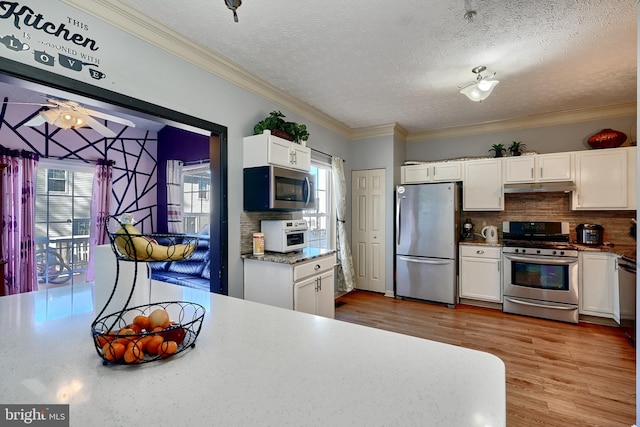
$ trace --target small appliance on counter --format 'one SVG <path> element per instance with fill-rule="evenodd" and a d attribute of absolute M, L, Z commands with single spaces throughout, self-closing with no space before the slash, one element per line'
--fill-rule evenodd
<path fill-rule="evenodd" d="M 284 219 L 282 220 L 261 220 L 261 230 L 264 235 L 264 250 L 269 251 L 283 253 L 291 252 L 301 250 L 307 247 L 307 231 L 308 227 L 305 219 Z"/>
<path fill-rule="evenodd" d="M 465 241 L 473 240 L 474 238 L 474 231 L 473 233 L 474 225 L 468 217 L 464 222 L 462 226 L 461 240 L 467 240 Z"/>
<path fill-rule="evenodd" d="M 576 228 L 577 239 L 577 243 L 587 245 L 599 246 L 603 244 L 604 233 L 604 229 L 601 225 L 595 224 L 579 224 Z"/>
<path fill-rule="evenodd" d="M 497 244 L 498 240 L 498 232 L 497 227 L 493 226 L 485 226 L 481 231 L 481 236 L 485 239 L 486 243 L 491 244 Z"/>

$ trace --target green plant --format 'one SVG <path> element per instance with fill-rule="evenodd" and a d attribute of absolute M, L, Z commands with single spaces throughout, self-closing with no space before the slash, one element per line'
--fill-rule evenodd
<path fill-rule="evenodd" d="M 519 141 L 513 141 L 511 145 L 508 149 L 512 156 L 519 156 L 526 147 L 526 144 L 524 144 Z"/>
<path fill-rule="evenodd" d="M 254 127 L 254 134 L 260 134 L 264 132 L 264 130 L 278 130 L 287 133 L 293 137 L 293 141 L 299 143 L 302 141 L 307 141 L 309 137 L 306 125 L 293 122 L 288 122 L 284 120 L 286 116 L 279 111 L 274 110 L 264 119 L 257 123 Z"/>
<path fill-rule="evenodd" d="M 503 144 L 493 144 L 491 149 L 489 151 L 491 152 L 492 150 L 495 154 L 495 157 L 503 157 L 504 154 L 506 150 Z"/>

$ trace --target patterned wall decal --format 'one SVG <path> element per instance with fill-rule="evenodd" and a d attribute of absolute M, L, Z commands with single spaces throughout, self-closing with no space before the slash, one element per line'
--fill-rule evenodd
<path fill-rule="evenodd" d="M 126 212 L 133 212 L 136 221 L 140 221 L 137 226 L 143 232 L 151 233 L 155 231 L 157 214 L 157 134 L 143 129 L 126 127 L 120 124 L 104 121 L 102 123 L 117 134 L 115 138 L 106 138 L 90 128 L 85 128 L 64 130 L 46 123 L 37 127 L 21 126 L 38 113 L 41 107 L 30 105 L 11 104 L 11 100 L 5 97 L 0 113 L 0 144 L 11 149 L 23 149 L 38 153 L 41 158 L 48 158 L 75 161 L 94 161 L 100 159 L 108 159 L 116 162 L 113 168 L 113 179 L 111 213 L 117 215 Z"/>

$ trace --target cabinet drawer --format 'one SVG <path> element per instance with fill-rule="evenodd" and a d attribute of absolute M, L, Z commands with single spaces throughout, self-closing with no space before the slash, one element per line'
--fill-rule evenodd
<path fill-rule="evenodd" d="M 460 245 L 459 249 L 459 253 L 462 258 L 464 256 L 469 257 L 498 259 L 500 259 L 501 255 L 501 248 L 493 246 L 480 246 Z"/>
<path fill-rule="evenodd" d="M 333 268 L 336 262 L 335 254 L 326 257 L 317 258 L 303 264 L 294 267 L 293 272 L 293 281 L 295 282 L 301 279 Z"/>

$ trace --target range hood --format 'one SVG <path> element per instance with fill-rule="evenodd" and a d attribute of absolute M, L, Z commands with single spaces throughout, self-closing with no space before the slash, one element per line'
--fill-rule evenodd
<path fill-rule="evenodd" d="M 504 193 L 526 193 L 549 192 L 570 192 L 576 189 L 575 183 L 571 181 L 561 181 L 557 182 L 531 183 L 504 184 Z"/>

